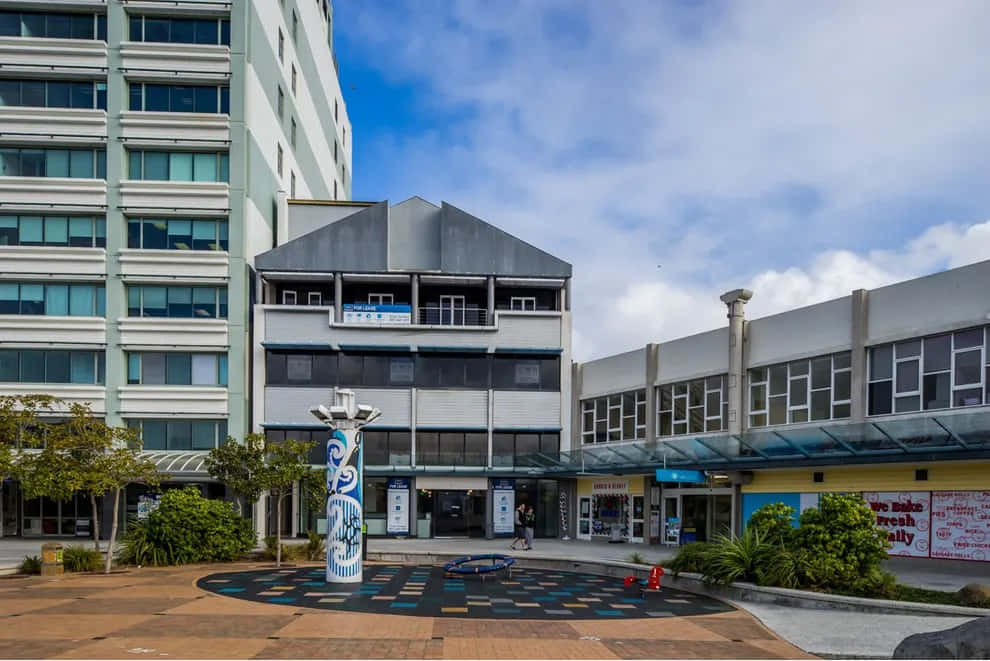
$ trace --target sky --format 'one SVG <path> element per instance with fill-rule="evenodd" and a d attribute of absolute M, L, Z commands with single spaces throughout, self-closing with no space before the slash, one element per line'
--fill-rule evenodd
<path fill-rule="evenodd" d="M 341 82 L 353 130 L 353 199 L 401 201 L 416 194 L 436 204 L 445 200 L 573 264 L 574 358 L 587 360 L 725 325 L 720 293 L 743 286 L 754 291 L 745 313 L 752 319 L 990 257 L 990 58 L 985 47 L 990 28 L 990 3 L 967 0 L 843 2 L 600 0 L 334 0 L 334 27 Z"/>

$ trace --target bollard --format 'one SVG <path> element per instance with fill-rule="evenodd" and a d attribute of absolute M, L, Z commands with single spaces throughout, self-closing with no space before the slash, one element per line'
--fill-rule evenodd
<path fill-rule="evenodd" d="M 367 560 L 368 549 L 367 546 L 367 524 L 363 522 L 361 531 L 362 539 L 362 560 Z"/>
<path fill-rule="evenodd" d="M 62 576 L 64 571 L 63 560 L 63 548 L 61 543 L 53 543 L 46 543 L 42 545 L 42 561 L 41 576 L 46 577 L 58 577 Z"/>

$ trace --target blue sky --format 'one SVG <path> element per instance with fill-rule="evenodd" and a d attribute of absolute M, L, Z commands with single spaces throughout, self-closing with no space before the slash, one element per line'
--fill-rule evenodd
<path fill-rule="evenodd" d="M 711 328 L 725 323 L 719 293 L 742 285 L 756 292 L 747 312 L 754 317 L 990 257 L 990 62 L 983 44 L 990 29 L 990 4 L 969 1 L 804 3 L 628 0 L 418 1 L 335 0 L 335 44 L 354 137 L 354 198 L 397 202 L 412 195 L 455 204 L 574 264 L 574 352 L 582 360 Z"/>

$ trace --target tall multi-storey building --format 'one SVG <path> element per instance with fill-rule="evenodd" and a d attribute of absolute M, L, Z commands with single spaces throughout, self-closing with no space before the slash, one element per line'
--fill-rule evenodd
<path fill-rule="evenodd" d="M 49 393 L 69 401 L 86 401 L 111 424 L 141 427 L 147 451 L 208 450 L 228 434 L 240 438 L 250 429 L 248 384 L 250 268 L 254 255 L 272 248 L 278 239 L 280 197 L 349 199 L 351 187 L 351 130 L 338 81 L 332 41 L 332 11 L 328 0 L 213 2 L 206 0 L 65 0 L 58 2 L 0 2 L 0 308 L 0 394 Z M 14 484 L 3 489 L 1 534 L 53 534 L 71 532 L 77 519 L 89 518 L 87 502 L 22 502 Z"/>

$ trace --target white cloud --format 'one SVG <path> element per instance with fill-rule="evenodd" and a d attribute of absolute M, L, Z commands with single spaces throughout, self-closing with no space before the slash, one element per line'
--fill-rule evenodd
<path fill-rule="evenodd" d="M 381 170 L 354 176 L 381 178 L 385 196 L 398 200 L 413 194 L 447 200 L 573 263 L 575 271 L 575 353 L 581 360 L 716 326 L 725 320 L 718 293 L 746 285 L 757 292 L 747 312 L 751 318 L 990 256 L 990 224 L 966 225 L 988 216 L 990 155 L 989 61 L 984 47 L 990 16 L 982 2 L 932 2 L 740 3 L 575 2 L 571 0 L 382 4 L 363 2 L 337 6 L 338 25 L 389 78 L 421 87 L 421 108 L 445 119 L 419 134 L 383 135 L 355 147 L 371 151 Z"/>

